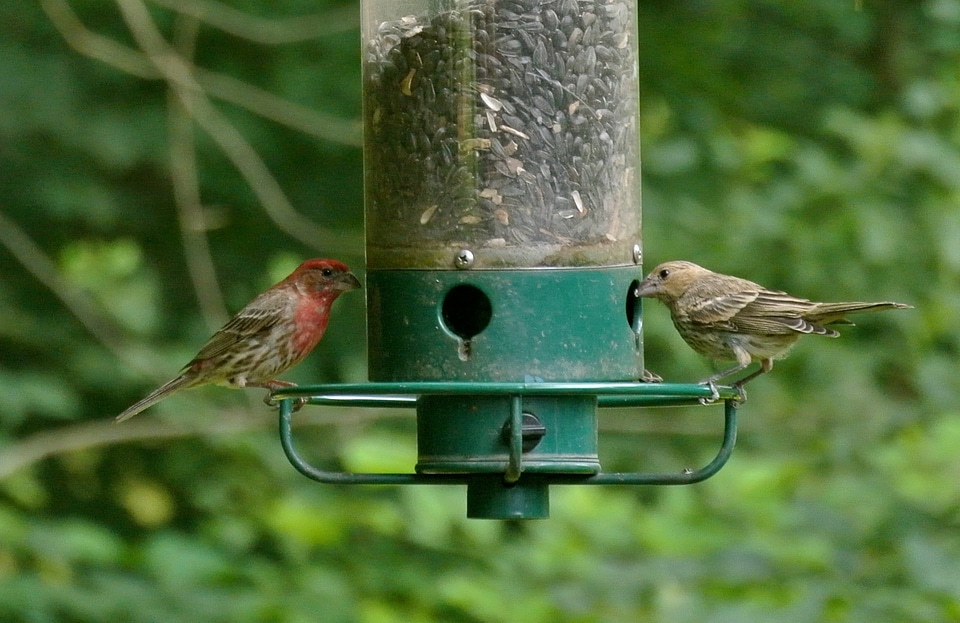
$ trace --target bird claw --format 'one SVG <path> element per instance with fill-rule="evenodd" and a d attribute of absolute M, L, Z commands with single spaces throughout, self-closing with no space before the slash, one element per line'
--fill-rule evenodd
<path fill-rule="evenodd" d="M 718 389 L 714 381 L 710 380 L 705 383 L 711 390 L 711 397 L 703 397 L 699 398 L 700 404 L 706 406 L 714 403 L 718 401 L 720 397 Z"/>
<path fill-rule="evenodd" d="M 263 402 L 274 410 L 279 409 L 279 404 L 282 399 L 280 398 L 274 397 L 272 393 L 268 393 L 263 399 Z M 298 412 L 303 406 L 309 402 L 309 398 L 303 397 L 294 399 L 291 412 Z"/>
<path fill-rule="evenodd" d="M 657 374 L 651 371 L 644 368 L 639 381 L 645 383 L 663 383 L 663 378 Z"/>
<path fill-rule="evenodd" d="M 701 397 L 699 401 L 701 405 L 710 405 L 718 401 L 720 397 L 718 389 L 714 381 L 709 381 L 709 380 L 701 384 L 707 385 L 711 391 L 711 396 L 707 397 Z M 747 399 L 746 391 L 742 384 L 738 382 L 733 384 L 732 387 L 737 390 L 738 396 L 732 400 L 738 406 L 744 404 Z"/>

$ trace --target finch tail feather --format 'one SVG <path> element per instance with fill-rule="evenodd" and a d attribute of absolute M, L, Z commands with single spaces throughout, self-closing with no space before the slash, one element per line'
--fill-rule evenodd
<path fill-rule="evenodd" d="M 835 323 L 843 320 L 844 314 L 872 311 L 881 311 L 891 309 L 906 309 L 911 308 L 911 306 L 899 303 L 889 302 L 877 302 L 873 303 L 855 302 L 840 302 L 836 303 L 819 303 L 815 308 L 805 315 L 807 319 L 827 324 Z"/>
<path fill-rule="evenodd" d="M 131 406 L 124 411 L 115 418 L 116 423 L 122 422 L 134 416 L 150 407 L 171 394 L 190 385 L 194 379 L 185 373 L 175 378 L 161 386 L 144 398 Z"/>

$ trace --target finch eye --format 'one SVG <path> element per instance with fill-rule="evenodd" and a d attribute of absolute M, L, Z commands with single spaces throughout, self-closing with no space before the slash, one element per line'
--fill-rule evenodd
<path fill-rule="evenodd" d="M 670 272 L 668 269 L 662 269 L 659 273 L 660 280 L 661 279 L 665 279 L 669 276 Z"/>
<path fill-rule="evenodd" d="M 329 268 L 324 268 L 321 272 L 321 274 L 325 277 L 329 277 L 333 276 L 333 270 Z"/>

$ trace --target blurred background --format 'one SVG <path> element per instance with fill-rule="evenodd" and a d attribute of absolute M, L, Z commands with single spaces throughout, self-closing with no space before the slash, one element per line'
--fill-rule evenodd
<path fill-rule="evenodd" d="M 552 487 L 551 519 L 521 523 L 466 520 L 464 489 L 319 486 L 297 474 L 284 458 L 262 393 L 209 388 L 179 394 L 120 427 L 112 416 L 176 373 L 226 317 L 309 256 L 336 256 L 363 274 L 359 5 L 335 0 L 19 0 L 0 6 L 0 620 L 31 622 L 672 622 L 934 622 L 960 619 L 960 0 L 643 0 L 640 11 L 645 266 L 679 257 L 816 300 L 900 300 L 916 309 L 862 317 L 837 340 L 808 338 L 750 389 L 734 457 L 717 476 L 699 485 L 673 488 Z M 721 408 L 606 411 L 601 416 L 601 458 L 606 470 L 675 470 L 709 461 L 719 444 Z M 412 412 L 307 408 L 298 433 L 315 461 L 331 469 L 409 471 L 417 458 Z M 299 382 L 365 381 L 363 296 L 350 293 L 335 305 L 331 330 L 314 353 L 285 378 Z M 674 332 L 666 309 L 654 301 L 645 307 L 646 365 L 672 382 L 694 382 L 712 371 Z"/>

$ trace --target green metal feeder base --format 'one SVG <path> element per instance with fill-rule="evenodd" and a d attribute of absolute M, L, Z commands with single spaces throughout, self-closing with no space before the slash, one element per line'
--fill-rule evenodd
<path fill-rule="evenodd" d="M 596 396 L 481 396 L 465 395 L 422 395 L 417 402 L 418 447 L 419 459 L 416 470 L 422 473 L 502 473 L 511 474 L 511 443 L 514 418 L 519 418 L 520 440 L 524 472 L 594 474 L 601 471 L 597 448 Z"/>
<path fill-rule="evenodd" d="M 512 270 L 368 270 L 366 276 L 370 378 L 379 382 L 429 381 L 446 382 L 520 382 L 532 376 L 558 382 L 628 380 L 641 378 L 642 370 L 642 301 L 633 294 L 643 276 L 639 264 L 622 266 Z"/>
<path fill-rule="evenodd" d="M 400 382 L 303 386 L 279 389 L 271 395 L 279 404 L 280 439 L 287 458 L 298 471 L 316 481 L 331 484 L 467 484 L 467 516 L 473 518 L 508 519 L 548 518 L 550 484 L 634 485 L 673 485 L 697 483 L 717 474 L 731 456 L 736 439 L 739 390 L 721 386 L 718 399 L 705 385 L 583 382 L 545 383 Z M 724 404 L 724 433 L 719 451 L 708 464 L 697 470 L 684 469 L 675 473 L 638 473 L 602 472 L 596 453 L 596 408 L 673 406 L 702 404 L 715 398 Z M 416 408 L 418 413 L 418 443 L 419 461 L 415 473 L 349 473 L 320 470 L 303 459 L 295 447 L 292 430 L 293 406 L 298 399 L 307 399 L 308 404 L 360 407 Z"/>

